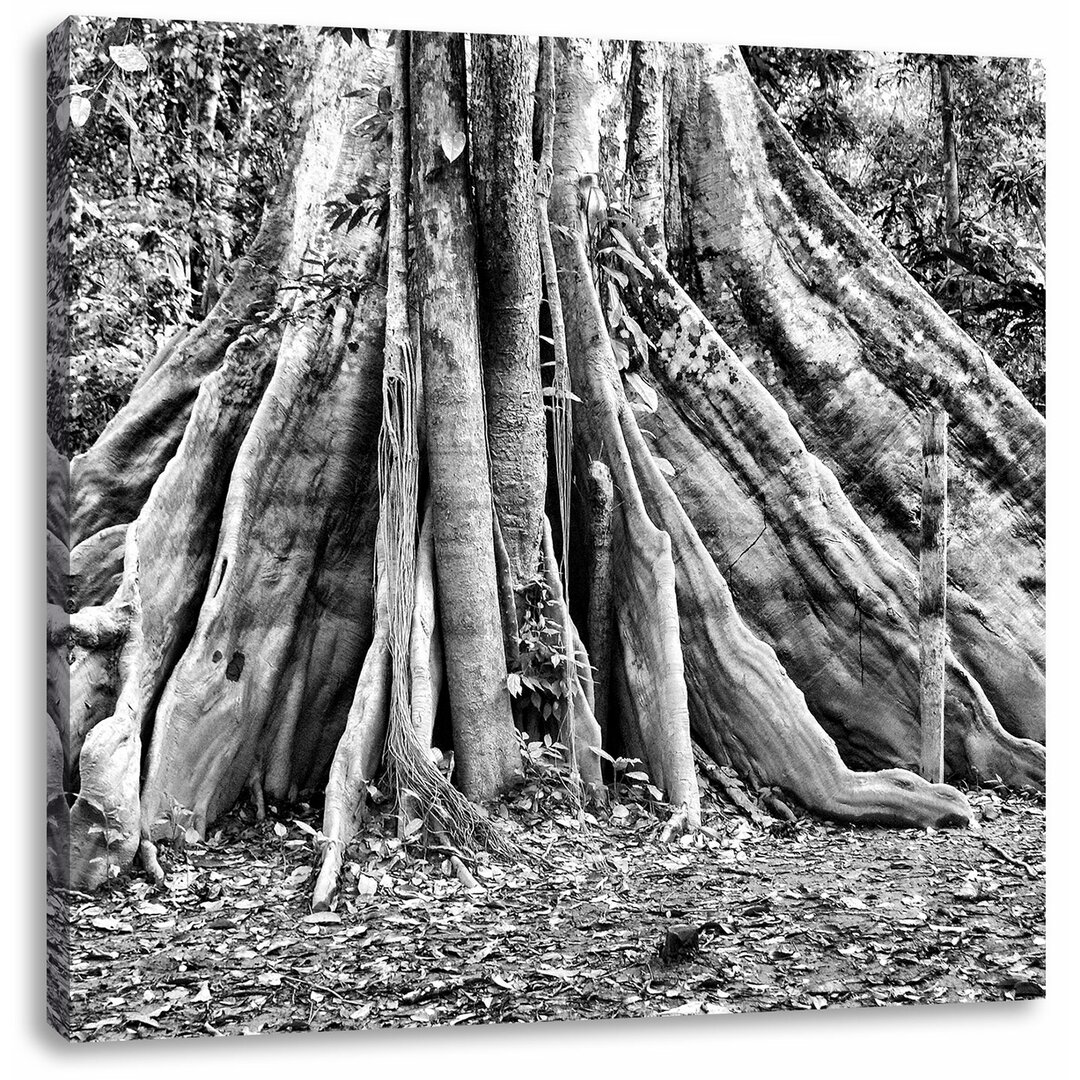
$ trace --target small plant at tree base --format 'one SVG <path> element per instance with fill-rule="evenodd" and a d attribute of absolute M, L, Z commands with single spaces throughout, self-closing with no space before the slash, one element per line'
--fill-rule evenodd
<path fill-rule="evenodd" d="M 302 820 L 294 819 L 292 824 L 307 836 L 315 854 L 321 857 L 326 845 L 328 842 L 328 838 L 322 831 L 311 826 Z"/>
<path fill-rule="evenodd" d="M 524 727 L 535 731 L 558 730 L 565 715 L 571 680 L 568 658 L 562 648 L 562 624 L 545 613 L 553 601 L 547 582 L 538 576 L 520 587 L 525 603 L 519 634 L 517 667 L 507 675 L 507 688 L 518 706 Z"/>
<path fill-rule="evenodd" d="M 651 783 L 648 773 L 642 770 L 636 770 L 630 771 L 632 766 L 641 765 L 641 759 L 634 757 L 614 757 L 601 748 L 594 748 L 597 754 L 611 765 L 614 775 L 614 803 L 618 807 L 620 796 L 620 782 L 625 780 L 638 785 L 656 802 L 662 802 L 664 797 L 662 791 Z"/>
<path fill-rule="evenodd" d="M 169 830 L 168 840 L 172 845 L 175 852 L 182 853 L 188 844 L 196 844 L 202 839 L 198 830 L 194 827 L 195 813 L 171 796 L 170 803 L 158 823 L 165 824 Z"/>
<path fill-rule="evenodd" d="M 515 809 L 534 814 L 543 813 L 547 816 L 561 816 L 567 812 L 566 799 L 576 800 L 578 792 L 570 767 L 567 747 L 548 734 L 539 740 L 531 740 L 525 732 L 518 731 L 524 783 L 511 805 Z M 559 803 L 544 810 L 544 803 Z"/>
<path fill-rule="evenodd" d="M 101 836 L 104 847 L 104 855 L 93 856 L 91 863 L 105 863 L 105 881 L 110 882 L 118 878 L 121 872 L 120 865 L 112 860 L 112 849 L 120 838 L 118 823 L 114 821 L 111 813 L 96 802 L 88 799 L 89 804 L 102 816 L 102 823 L 91 825 L 87 831 L 90 836 Z"/>

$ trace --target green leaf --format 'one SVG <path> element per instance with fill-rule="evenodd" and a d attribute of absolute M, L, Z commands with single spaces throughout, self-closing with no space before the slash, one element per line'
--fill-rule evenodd
<path fill-rule="evenodd" d="M 646 336 L 637 322 L 628 314 L 624 312 L 622 321 L 624 326 L 630 331 L 633 336 L 637 350 L 643 362 L 648 362 L 650 341 Z"/>
<path fill-rule="evenodd" d="M 110 58 L 118 67 L 127 72 L 141 72 L 147 70 L 148 62 L 142 51 L 135 46 L 130 44 L 119 46 L 109 46 L 109 52 Z"/>
<path fill-rule="evenodd" d="M 658 396 L 654 388 L 647 383 L 641 376 L 634 372 L 625 372 L 624 377 L 627 383 L 649 407 L 650 411 L 655 412 L 658 407 Z"/>
<path fill-rule="evenodd" d="M 91 104 L 90 100 L 80 95 L 73 95 L 69 100 L 68 105 L 70 120 L 71 124 L 76 127 L 80 127 L 84 125 L 90 116 L 91 110 Z"/>
<path fill-rule="evenodd" d="M 142 134 L 136 122 L 128 110 L 124 106 L 123 107 L 110 90 L 109 94 L 107 95 L 106 102 L 121 118 L 128 126 L 134 134 L 138 135 Z"/>
<path fill-rule="evenodd" d="M 611 254 L 621 259 L 633 268 L 648 280 L 652 280 L 653 275 L 639 258 L 630 250 L 625 250 L 621 248 L 613 248 Z"/>
<path fill-rule="evenodd" d="M 452 163 L 461 155 L 465 148 L 466 139 L 464 131 L 444 132 L 440 134 L 440 144 L 447 162 Z"/>
<path fill-rule="evenodd" d="M 582 399 L 569 390 L 563 390 L 550 386 L 542 388 L 542 395 L 545 397 L 550 397 L 575 401 L 580 403 Z"/>

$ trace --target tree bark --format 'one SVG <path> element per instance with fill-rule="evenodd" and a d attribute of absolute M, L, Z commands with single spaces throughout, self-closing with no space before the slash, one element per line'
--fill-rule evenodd
<path fill-rule="evenodd" d="M 328 43 L 313 88 L 312 114 L 296 171 L 264 226 L 264 251 L 302 250 L 295 225 L 355 269 L 356 298 L 369 297 L 360 320 L 345 297 L 328 319 L 320 284 L 283 283 L 277 318 L 238 327 L 221 364 L 217 340 L 200 332 L 218 325 L 214 313 L 195 334 L 203 346 L 161 367 L 118 416 L 98 444 L 139 462 L 166 459 L 167 438 L 147 442 L 152 417 L 168 414 L 183 433 L 174 457 L 158 473 L 121 468 L 98 484 L 87 471 L 73 470 L 73 488 L 82 480 L 88 521 L 138 509 L 144 482 L 153 488 L 126 536 L 123 583 L 104 611 L 124 612 L 128 625 L 122 640 L 85 653 L 72 671 L 73 682 L 98 688 L 86 715 L 72 715 L 72 728 L 86 733 L 78 760 L 81 787 L 72 811 L 72 880 L 91 886 L 134 855 L 141 834 L 162 835 L 161 818 L 174 802 L 191 811 L 200 829 L 233 802 L 259 760 L 271 794 L 281 797 L 325 770 L 342 729 L 363 649 L 370 637 L 371 561 L 376 504 L 365 474 L 373 462 L 382 325 L 377 284 L 380 238 L 369 230 L 327 238 L 323 204 L 330 192 L 376 162 L 367 150 L 345 150 L 340 130 L 349 123 L 340 95 L 356 61 L 341 48 Z M 272 264 L 257 271 L 275 282 L 281 269 Z M 193 411 L 181 401 L 191 388 L 198 390 Z"/>
<path fill-rule="evenodd" d="M 278 294 L 279 285 L 293 283 L 307 267 L 301 260 L 325 219 L 324 196 L 332 181 L 347 128 L 346 116 L 357 107 L 346 95 L 355 76 L 357 58 L 345 48 L 327 40 L 323 47 L 306 95 L 304 114 L 280 188 L 249 251 L 239 260 L 231 282 L 207 318 L 189 333 L 174 341 L 136 387 L 128 404 L 116 415 L 90 450 L 72 459 L 71 531 L 73 545 L 109 526 L 133 521 L 168 460 L 175 454 L 203 378 L 220 365 L 229 346 L 275 313 L 276 303 L 289 301 L 288 294 Z"/>
<path fill-rule="evenodd" d="M 663 93 L 663 49 L 658 43 L 637 41 L 633 43 L 630 77 L 632 91 L 627 168 L 631 178 L 633 215 L 645 241 L 661 261 L 666 263 L 667 254 L 664 230 L 665 185 L 664 168 L 664 150 L 666 141 Z"/>
<path fill-rule="evenodd" d="M 614 496 L 610 470 L 598 459 L 590 463 L 587 482 L 590 532 L 590 565 L 587 625 L 589 655 L 594 668 L 594 712 L 604 743 L 607 743 L 611 654 L 612 610 L 612 521 L 614 510 Z"/>
<path fill-rule="evenodd" d="M 204 830 L 244 789 L 280 800 L 326 782 L 326 852 L 314 900 L 327 906 L 380 762 L 407 816 L 423 816 L 431 832 L 508 850 L 497 828 L 427 765 L 444 682 L 460 786 L 475 801 L 504 792 L 520 769 L 506 680 L 516 632 L 512 585 L 544 575 L 569 666 L 565 737 L 583 781 L 599 794 L 599 748 L 640 756 L 674 810 L 665 836 L 700 821 L 694 742 L 767 796 L 845 821 L 924 826 L 964 824 L 972 812 L 961 793 L 904 770 L 919 765 L 918 416 L 929 407 L 948 414 L 952 528 L 943 653 L 946 772 L 1040 788 L 1045 772 L 1043 717 L 1043 421 L 865 231 L 805 163 L 731 50 L 572 39 L 538 50 L 540 160 L 534 189 L 528 139 L 532 49 L 520 39 L 478 38 L 474 45 L 473 148 L 468 145 L 464 42 L 460 34 L 402 37 L 395 89 L 394 155 L 380 138 L 358 137 L 350 88 L 387 82 L 389 49 L 324 40 L 292 166 L 248 256 L 203 324 L 161 351 L 127 405 L 71 471 L 50 456 L 47 601 L 50 835 L 64 876 L 70 817 L 72 884 L 92 888 L 141 853 L 151 872 L 170 811 L 182 806 Z M 353 191 L 357 176 L 391 183 L 390 236 L 369 227 L 330 231 L 325 206 Z M 547 485 L 537 320 L 541 266 L 554 343 L 554 485 Z M 643 331 L 626 372 L 619 369 L 596 283 L 606 278 Z M 569 575 L 571 480 L 589 556 L 589 574 Z M 416 274 L 407 275 L 407 169 L 413 176 Z M 418 340 L 423 377 L 424 439 L 413 359 Z M 546 495 L 561 514 L 559 545 L 543 512 Z M 470 200 L 470 151 L 479 208 L 479 243 Z M 619 208 L 625 168 L 638 184 Z M 587 614 L 587 651 L 571 618 Z M 421 510 L 421 446 L 430 488 Z"/>
<path fill-rule="evenodd" d="M 532 149 L 533 93 L 531 58 L 533 50 L 527 38 L 489 35 L 472 36 L 471 94 L 472 142 L 471 163 L 477 211 L 477 267 L 481 292 L 480 331 L 493 496 L 515 586 L 536 573 L 540 548 L 547 474 L 546 428 L 541 389 L 539 338 L 540 271 L 535 205 L 535 182 Z"/>
<path fill-rule="evenodd" d="M 931 409 L 922 420 L 922 445 L 924 474 L 922 500 L 922 540 L 920 552 L 920 694 L 921 774 L 932 782 L 941 783 L 944 777 L 944 743 L 947 547 L 947 425 L 944 413 Z"/>
<path fill-rule="evenodd" d="M 475 263 L 475 233 L 468 189 L 464 47 L 462 35 L 426 34 L 414 35 L 411 95 L 414 123 L 414 191 L 419 271 L 420 330 L 439 598 L 458 770 L 464 794 L 476 801 L 489 799 L 506 790 L 520 770 L 508 696 L 491 534 L 492 506 L 478 341 Z"/>
<path fill-rule="evenodd" d="M 832 472 L 857 511 L 893 558 L 911 568 L 919 546 L 918 511 L 921 483 L 918 443 L 919 413 L 930 403 L 946 409 L 952 431 L 950 497 L 954 543 L 950 561 L 949 626 L 957 659 L 984 690 L 1004 727 L 1021 738 L 1045 738 L 1044 632 L 1045 421 L 987 357 L 940 309 L 815 174 L 754 86 L 736 50 L 705 50 L 701 81 L 678 121 L 690 131 L 691 232 L 702 310 L 785 413 L 811 452 Z"/>
<path fill-rule="evenodd" d="M 575 411 L 575 443 L 588 460 L 601 459 L 609 466 L 622 509 L 613 520 L 616 575 L 614 602 L 620 647 L 618 676 L 630 693 L 621 695 L 622 731 L 629 747 L 646 762 L 656 784 L 665 790 L 669 801 L 695 825 L 700 820 L 699 795 L 693 763 L 670 538 L 649 520 L 624 438 L 622 421 L 629 412 L 593 282 L 587 251 L 586 221 L 579 196 L 581 177 L 597 175 L 599 156 L 599 51 L 593 42 L 571 38 L 558 59 L 553 188 L 553 243 L 560 276 L 572 383 L 584 406 Z"/>
<path fill-rule="evenodd" d="M 943 154 L 943 180 L 945 211 L 944 226 L 946 245 L 951 248 L 958 248 L 958 232 L 960 221 L 960 207 L 957 145 L 955 131 L 955 100 L 952 78 L 952 66 L 948 59 L 942 58 L 937 61 L 940 86 Z"/>

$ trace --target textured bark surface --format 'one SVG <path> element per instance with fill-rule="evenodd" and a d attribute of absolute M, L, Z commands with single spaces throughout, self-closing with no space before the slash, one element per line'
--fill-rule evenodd
<path fill-rule="evenodd" d="M 504 792 L 521 768 L 506 682 L 518 649 L 514 586 L 540 571 L 559 624 L 544 631 L 577 661 L 564 735 L 584 786 L 602 796 L 599 747 L 640 757 L 675 811 L 667 832 L 699 823 L 694 741 L 791 815 L 781 798 L 843 821 L 941 827 L 971 820 L 964 796 L 905 771 L 919 763 L 919 414 L 940 407 L 949 420 L 950 530 L 945 677 L 946 774 L 1041 788 L 1045 758 L 1043 730 L 1043 420 L 838 202 L 795 149 L 732 50 L 620 42 L 475 39 L 473 51 L 473 146 L 469 145 L 462 36 L 418 33 L 399 46 L 395 132 L 411 117 L 412 145 L 389 164 L 384 140 L 359 135 L 360 104 L 346 92 L 388 82 L 389 49 L 324 40 L 290 167 L 252 249 L 201 326 L 166 345 L 94 448 L 71 465 L 50 452 L 47 545 L 50 858 L 66 873 L 69 816 L 73 885 L 95 887 L 142 849 L 148 870 L 181 811 L 203 830 L 250 786 L 257 807 L 326 782 L 325 853 L 314 903 L 331 904 L 344 853 L 380 767 L 401 787 L 401 724 L 432 779 L 431 791 L 398 799 L 406 821 L 447 802 L 431 833 L 440 844 L 458 823 L 467 842 L 499 844 L 497 830 L 450 791 L 432 763 L 436 714 L 449 703 L 457 784 L 475 801 Z M 636 255 L 620 262 L 621 301 L 647 335 L 620 371 L 599 295 L 610 223 L 623 231 Z M 391 177 L 390 239 L 370 227 L 329 231 L 325 207 L 365 177 L 382 184 Z M 549 482 L 538 342 L 541 267 L 554 344 L 552 445 L 559 461 Z M 418 342 L 423 375 L 424 438 L 410 424 L 420 388 L 406 377 Z M 406 188 L 411 157 L 416 263 L 407 275 Z M 536 68 L 541 157 L 535 180 L 529 135 Z M 50 350 L 63 346 L 63 319 L 50 323 Z M 480 238 L 472 217 L 470 169 L 474 169 Z M 401 444 L 424 447 L 429 492 L 417 456 Z M 568 537 L 572 479 L 576 535 Z"/>
<path fill-rule="evenodd" d="M 381 288 L 367 288 L 358 304 L 340 302 L 330 324 L 305 325 L 286 337 L 275 370 L 234 468 L 210 581 L 190 644 L 164 690 L 148 760 L 143 796 L 146 828 L 153 834 L 163 808 L 173 799 L 196 814 L 200 827 L 232 804 L 259 759 L 267 793 L 279 799 L 307 785 L 327 764 L 343 728 L 354 677 L 370 635 L 372 542 L 378 505 L 372 478 L 380 412 L 379 377 L 382 361 Z M 373 277 L 381 253 L 373 236 L 362 277 Z"/>
<path fill-rule="evenodd" d="M 326 910 L 335 896 L 346 845 L 352 838 L 362 818 L 368 795 L 368 785 L 375 781 L 381 763 L 390 704 L 391 672 L 387 591 L 385 577 L 381 577 L 376 591 L 375 630 L 361 667 L 345 727 L 338 744 L 327 782 L 322 832 L 327 839 L 312 899 L 313 910 Z"/>
<path fill-rule="evenodd" d="M 437 613 L 435 570 L 434 527 L 429 498 L 424 515 L 417 550 L 415 597 L 410 646 L 411 693 L 410 698 L 412 723 L 422 746 L 431 746 L 436 712 L 445 677 L 442 645 Z"/>
<path fill-rule="evenodd" d="M 946 589 L 948 514 L 947 491 L 947 420 L 940 410 L 930 409 L 922 419 L 923 482 L 920 569 L 919 633 L 920 637 L 920 686 L 921 776 L 940 783 L 944 777 L 944 707 L 945 701 Z"/>
<path fill-rule="evenodd" d="M 541 388 L 539 336 L 540 269 L 534 196 L 535 178 L 532 150 L 533 84 L 532 48 L 527 38 L 476 34 L 472 39 L 470 112 L 472 123 L 471 163 L 477 214 L 477 263 L 479 284 L 485 298 L 480 310 L 480 331 L 493 495 L 514 584 L 534 575 L 538 561 L 547 477 L 546 430 Z"/>
<path fill-rule="evenodd" d="M 723 341 L 685 293 L 639 241 L 639 251 L 653 276 L 641 282 L 639 314 L 660 348 L 650 369 L 660 396 L 658 411 L 648 420 L 655 452 L 674 465 L 671 487 L 736 598 L 737 607 L 752 630 L 772 646 L 814 715 L 839 744 L 852 767 L 916 766 L 919 759 L 917 589 L 914 572 L 885 551 L 848 502 L 831 472 L 810 453 L 776 402 Z M 1041 786 L 1046 763 L 1042 747 L 1004 732 L 983 692 L 953 654 L 948 661 L 949 764 L 952 774 L 998 776 L 1022 786 Z"/>
<path fill-rule="evenodd" d="M 88 831 L 105 820 L 128 832 L 140 819 L 139 779 L 143 735 L 149 733 L 164 683 L 187 642 L 207 584 L 230 470 L 268 374 L 269 360 L 256 351 L 235 347 L 222 368 L 210 375 L 202 388 L 179 450 L 162 474 L 135 524 L 120 528 L 125 545 L 122 583 L 103 610 L 128 613 L 130 630 L 121 648 L 82 651 L 72 667 L 71 761 L 78 760 L 81 784 L 71 813 L 76 837 L 73 850 L 77 876 L 90 879 L 107 872 L 104 834 Z M 139 831 L 137 827 L 117 855 L 133 854 Z M 83 608 L 75 620 L 86 620 L 95 608 Z M 79 579 L 73 594 L 85 591 L 85 582 Z"/>
<path fill-rule="evenodd" d="M 630 136 L 627 157 L 627 169 L 632 182 L 631 203 L 634 219 L 645 241 L 662 262 L 666 262 L 666 247 L 664 227 L 665 187 L 665 130 L 663 51 L 659 43 L 637 41 L 632 43 Z"/>
<path fill-rule="evenodd" d="M 611 664 L 613 548 L 612 524 L 614 509 L 614 494 L 610 471 L 602 461 L 594 460 L 589 465 L 587 486 L 588 490 L 589 551 L 590 561 L 587 630 L 589 656 L 594 669 L 594 714 L 606 743 L 608 722 Z"/>
<path fill-rule="evenodd" d="M 300 273 L 302 256 L 325 216 L 325 199 L 345 134 L 344 116 L 357 106 L 344 98 L 356 70 L 356 58 L 344 48 L 327 43 L 305 99 L 305 112 L 278 195 L 251 248 L 239 261 L 233 279 L 205 320 L 191 332 L 171 342 L 140 381 L 128 404 L 121 410 L 90 449 L 72 460 L 71 536 L 75 544 L 108 526 L 133 521 L 164 466 L 176 451 L 203 378 L 221 364 L 228 347 L 275 307 L 278 287 Z"/>
<path fill-rule="evenodd" d="M 1044 632 L 1045 422 L 1011 382 L 935 304 L 815 174 L 751 81 L 736 50 L 709 50 L 698 82 L 691 62 L 682 122 L 686 129 L 690 227 L 685 240 L 699 273 L 702 309 L 784 411 L 808 447 L 830 469 L 860 515 L 893 557 L 908 563 L 918 551 L 921 476 L 918 449 L 918 412 L 930 402 L 947 410 L 950 425 L 951 521 L 949 624 L 956 657 L 982 686 L 1006 728 L 1015 734 L 1042 740 L 1045 728 Z"/>
<path fill-rule="evenodd" d="M 699 796 L 692 754 L 670 539 L 648 518 L 622 433 L 629 409 L 622 389 L 587 255 L 587 224 L 580 198 L 580 177 L 595 174 L 598 168 L 599 50 L 594 42 L 572 38 L 558 58 L 552 206 L 553 244 L 559 269 L 567 343 L 573 383 L 583 405 L 574 411 L 576 449 L 585 461 L 602 459 L 610 470 L 620 510 L 613 515 L 614 565 L 613 602 L 619 647 L 615 663 L 616 683 L 628 691 L 620 694 L 621 730 L 630 750 L 647 763 L 651 775 L 674 806 L 685 810 L 692 825 L 699 820 Z"/>
<path fill-rule="evenodd" d="M 340 733 L 370 626 L 372 541 L 377 506 L 369 480 L 378 420 L 377 393 L 382 327 L 378 288 L 379 236 L 367 230 L 336 241 L 338 257 L 355 266 L 363 315 L 354 318 L 353 301 L 311 309 L 320 288 L 280 278 L 289 265 L 259 269 L 284 287 L 259 317 L 239 326 L 219 357 L 214 312 L 202 326 L 211 335 L 184 361 L 168 358 L 116 418 L 96 447 L 133 456 L 153 485 L 147 499 L 137 469 L 118 468 L 99 484 L 92 470 L 73 468 L 73 489 L 84 496 L 85 523 L 137 511 L 134 524 L 107 526 L 74 550 L 73 570 L 85 565 L 72 594 L 101 600 L 116 567 L 80 556 L 114 551 L 122 535 L 125 550 L 121 586 L 104 607 L 80 610 L 77 625 L 111 612 L 126 619 L 119 641 L 74 650 L 70 684 L 76 693 L 68 774 L 78 760 L 80 791 L 72 810 L 73 878 L 91 886 L 132 857 L 140 834 L 169 834 L 165 819 L 175 806 L 191 813 L 200 828 L 231 804 L 254 768 L 273 794 L 284 795 L 325 770 Z M 323 206 L 329 192 L 360 168 L 376 171 L 379 163 L 343 143 L 340 89 L 355 77 L 355 56 L 329 44 L 312 89 L 312 114 L 299 150 L 299 165 L 259 236 L 271 250 L 300 252 L 321 244 L 329 253 Z M 183 433 L 178 446 L 144 438 L 163 407 Z M 281 679 L 290 691 L 276 694 Z"/>
<path fill-rule="evenodd" d="M 414 120 L 414 209 L 418 241 L 418 293 L 429 468 L 433 507 L 435 553 L 448 685 L 462 791 L 473 800 L 489 799 L 506 789 L 520 769 L 508 694 L 491 533 L 492 510 L 478 336 L 475 264 L 475 233 L 468 189 L 464 43 L 461 35 L 415 34 L 412 45 L 411 96 Z"/>

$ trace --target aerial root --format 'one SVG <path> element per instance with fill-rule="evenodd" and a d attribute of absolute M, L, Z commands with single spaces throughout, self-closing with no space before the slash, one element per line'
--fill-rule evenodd
<path fill-rule="evenodd" d="M 660 842 L 665 844 L 669 843 L 685 834 L 692 832 L 695 827 L 690 823 L 687 807 L 681 807 L 672 813 L 662 829 L 660 835 Z"/>
<path fill-rule="evenodd" d="M 775 790 L 766 790 L 761 793 L 762 801 L 773 816 L 782 821 L 793 824 L 797 819 L 797 815 Z"/>
<path fill-rule="evenodd" d="M 576 661 L 579 654 L 580 638 L 569 614 L 555 557 L 550 520 L 544 515 L 542 547 L 545 576 L 551 595 L 551 602 L 558 610 L 563 639 L 563 653 L 570 668 L 571 702 L 571 729 L 567 737 L 573 741 L 572 762 L 589 798 L 602 803 L 605 798 L 599 757 L 594 750 L 601 745 L 601 733 L 593 712 L 590 696 L 579 673 Z"/>
<path fill-rule="evenodd" d="M 254 765 L 248 781 L 249 789 L 255 814 L 256 822 L 262 822 L 265 818 L 265 797 L 262 776 L 262 767 L 261 762 L 257 760 Z"/>
<path fill-rule="evenodd" d="M 376 776 L 381 759 L 389 709 L 390 683 L 390 663 L 385 575 L 380 574 L 376 594 L 376 628 L 361 670 L 345 729 L 334 756 L 327 787 L 322 831 L 325 837 L 319 872 L 313 895 L 312 907 L 314 911 L 328 910 L 337 892 L 345 847 L 354 835 L 366 804 L 368 783 Z"/>
<path fill-rule="evenodd" d="M 452 872 L 465 889 L 470 891 L 483 889 L 466 865 L 459 851 L 444 834 L 440 833 L 435 835 L 438 842 L 434 849 L 446 856 Z"/>
<path fill-rule="evenodd" d="M 166 876 L 159 860 L 156 844 L 150 837 L 144 836 L 140 838 L 139 849 L 139 855 L 143 866 L 147 874 L 155 884 L 159 886 L 163 884 Z"/>

